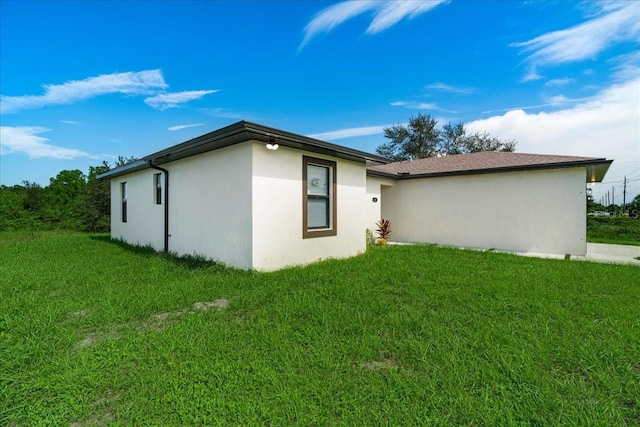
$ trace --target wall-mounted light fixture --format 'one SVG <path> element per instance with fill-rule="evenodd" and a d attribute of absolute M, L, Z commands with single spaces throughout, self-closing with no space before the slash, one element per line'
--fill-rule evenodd
<path fill-rule="evenodd" d="M 270 137 L 269 141 L 270 142 L 266 144 L 266 148 L 270 150 L 276 150 L 280 147 L 279 146 L 275 141 L 274 137 Z"/>

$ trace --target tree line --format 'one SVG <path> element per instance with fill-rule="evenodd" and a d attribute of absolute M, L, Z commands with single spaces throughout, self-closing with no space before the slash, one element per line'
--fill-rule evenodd
<path fill-rule="evenodd" d="M 110 169 L 109 163 L 104 161 L 100 166 L 90 166 L 87 175 L 77 169 L 60 171 L 55 177 L 50 179 L 49 185 L 43 187 L 34 182 L 23 181 L 22 185 L 0 186 L 0 231 L 67 229 L 90 232 L 108 232 L 110 227 L 110 180 L 97 180 L 97 175 Z M 135 160 L 135 158 L 119 156 L 113 167 L 120 166 Z"/>

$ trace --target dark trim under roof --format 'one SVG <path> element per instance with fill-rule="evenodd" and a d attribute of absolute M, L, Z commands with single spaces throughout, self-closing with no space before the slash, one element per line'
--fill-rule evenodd
<path fill-rule="evenodd" d="M 100 179 L 113 177 L 148 168 L 151 161 L 155 165 L 159 165 L 244 142 L 254 140 L 266 143 L 274 142 L 281 146 L 293 148 L 344 159 L 370 164 L 388 164 L 390 160 L 376 155 L 304 136 L 257 124 L 245 121 L 241 121 L 149 155 L 135 162 L 135 166 L 126 165 L 112 169 L 97 176 Z"/>

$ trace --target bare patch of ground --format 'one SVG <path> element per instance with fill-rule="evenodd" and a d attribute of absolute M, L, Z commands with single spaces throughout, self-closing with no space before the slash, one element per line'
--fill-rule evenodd
<path fill-rule="evenodd" d="M 149 331 L 158 332 L 163 330 L 176 321 L 182 316 L 186 314 L 194 314 L 199 311 L 222 310 L 227 308 L 229 304 L 229 300 L 225 298 L 221 298 L 213 301 L 199 302 L 195 302 L 190 309 L 182 309 L 169 312 L 165 312 L 153 315 L 142 322 L 136 321 L 117 326 L 110 331 L 105 333 L 97 332 L 90 332 L 85 338 L 78 342 L 73 346 L 72 351 L 76 352 L 80 349 L 92 346 L 97 342 L 106 339 L 116 339 L 121 336 L 115 331 L 123 329 L 133 329 L 139 332 L 145 332 Z M 83 317 L 88 314 L 87 310 L 83 310 L 69 314 L 70 317 Z"/>
<path fill-rule="evenodd" d="M 387 369 L 394 369 L 398 367 L 398 360 L 383 352 L 380 352 L 380 356 L 381 360 L 367 361 L 360 363 L 359 367 L 366 369 L 370 371 L 377 371 Z"/>

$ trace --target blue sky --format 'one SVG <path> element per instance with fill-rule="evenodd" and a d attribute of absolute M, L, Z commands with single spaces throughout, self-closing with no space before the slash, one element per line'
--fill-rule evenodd
<path fill-rule="evenodd" d="M 604 182 L 593 187 L 596 200 L 614 186 L 617 204 L 622 202 L 622 179 L 627 176 L 629 198 L 640 192 L 640 2 L 622 1 L 347 1 L 339 2 L 317 1 L 31 1 L 1 0 L 0 5 L 0 184 L 13 185 L 28 179 L 44 185 L 62 169 L 79 169 L 86 173 L 89 166 L 113 161 L 119 155 L 140 157 L 243 119 L 371 152 L 385 140 L 381 128 L 404 122 L 417 113 L 431 114 L 442 124 L 464 122 L 470 130 L 486 131 L 501 138 L 518 140 L 518 152 L 606 157 L 615 160 Z"/>

